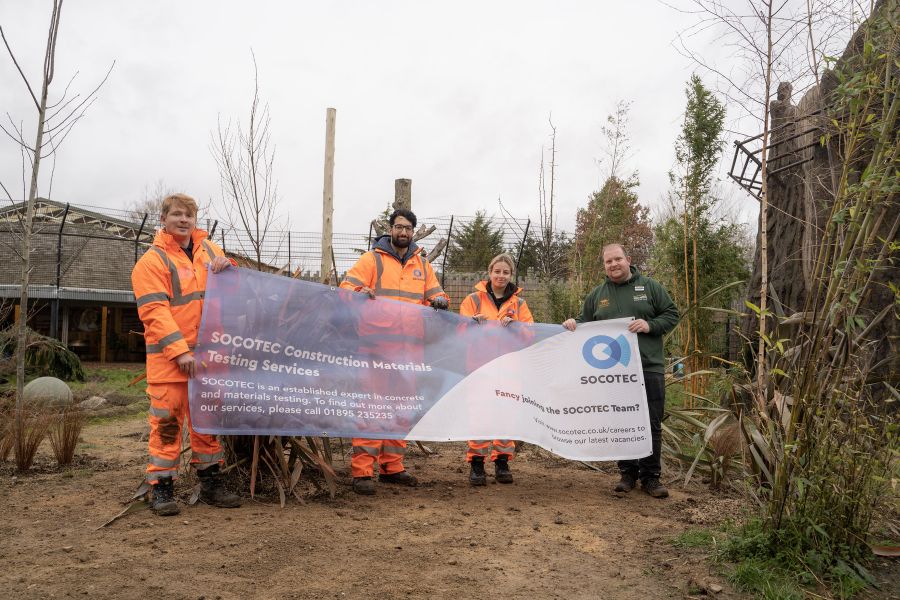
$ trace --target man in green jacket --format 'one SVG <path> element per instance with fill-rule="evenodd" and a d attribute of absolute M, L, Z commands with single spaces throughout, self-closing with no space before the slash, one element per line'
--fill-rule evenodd
<path fill-rule="evenodd" d="M 630 260 L 621 244 L 609 244 L 603 248 L 602 256 L 607 277 L 603 283 L 592 290 L 585 299 L 580 316 L 575 319 L 568 319 L 561 324 L 568 330 L 574 331 L 579 323 L 627 317 L 635 318 L 628 326 L 629 331 L 637 334 L 647 398 L 652 438 L 652 455 L 636 460 L 623 460 L 618 462 L 621 478 L 615 488 L 616 492 L 626 493 L 633 489 L 639 479 L 645 492 L 656 498 L 668 498 L 668 490 L 660 483 L 661 467 L 661 425 L 665 404 L 663 336 L 677 325 L 679 316 L 677 308 L 664 288 L 656 281 L 639 273 Z"/>

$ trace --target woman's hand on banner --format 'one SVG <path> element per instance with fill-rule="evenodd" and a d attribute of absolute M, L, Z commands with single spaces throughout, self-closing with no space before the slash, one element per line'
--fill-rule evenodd
<path fill-rule="evenodd" d="M 483 323 L 486 319 L 485 315 L 484 315 L 480 313 L 473 315 L 472 318 L 475 322 L 480 324 Z"/>
<path fill-rule="evenodd" d="M 562 323 L 562 326 L 566 329 L 570 331 L 575 331 L 577 326 L 577 322 L 575 321 L 576 320 L 571 318 L 566 320 Z"/>
<path fill-rule="evenodd" d="M 360 290 L 361 293 L 364 293 L 368 295 L 370 299 L 375 299 L 376 297 L 375 292 L 372 288 L 366 287 L 362 287 Z"/>
<path fill-rule="evenodd" d="M 504 317 L 500 319 L 500 321 L 501 325 L 505 327 L 506 326 L 511 322 L 514 320 L 512 318 L 508 316 L 504 316 Z"/>

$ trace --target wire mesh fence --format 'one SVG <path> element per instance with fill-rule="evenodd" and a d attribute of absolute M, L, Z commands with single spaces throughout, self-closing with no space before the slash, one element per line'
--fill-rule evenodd
<path fill-rule="evenodd" d="M 130 276 L 135 263 L 151 245 L 159 224 L 158 217 L 131 210 L 60 203 L 41 199 L 36 205 L 31 254 L 30 294 L 32 298 L 48 300 L 74 300 L 124 305 L 133 302 Z M 448 215 L 420 218 L 417 230 L 426 233 L 417 242 L 425 251 L 451 300 L 451 308 L 457 310 L 460 303 L 486 275 L 488 262 L 498 252 L 505 251 L 517 259 L 534 246 L 530 244 L 537 232 L 528 218 Z M 322 257 L 322 233 L 272 229 L 258 238 L 241 228 L 201 216 L 198 225 L 208 231 L 214 241 L 242 266 L 313 281 L 326 281 L 321 273 Z M 18 294 L 21 271 L 22 203 L 0 205 L 0 300 L 14 301 Z M 327 279 L 331 283 L 342 278 L 363 253 L 370 249 L 379 234 L 371 226 L 367 232 L 332 234 L 334 269 Z M 547 321 L 559 317 L 551 311 L 553 287 L 565 286 L 563 280 L 537 276 L 522 269 L 517 282 L 537 319 Z M 732 356 L 731 324 L 725 323 L 714 344 L 724 355 Z"/>
<path fill-rule="evenodd" d="M 158 217 L 132 210 L 60 203 L 48 200 L 39 200 L 36 205 L 31 256 L 31 285 L 127 291 L 131 289 L 130 272 L 135 262 L 150 247 L 159 224 Z M 531 224 L 527 218 L 450 215 L 419 219 L 419 229 L 424 235 L 415 242 L 422 247 L 440 276 L 446 273 L 485 273 L 490 259 L 499 252 L 509 252 L 515 259 L 520 255 Z M 258 233 L 224 222 L 201 217 L 197 225 L 208 231 L 212 240 L 243 266 L 311 280 L 323 280 L 321 232 L 272 229 Z M 21 203 L 0 205 L 0 284 L 13 285 L 20 280 L 20 250 L 24 216 Z M 377 239 L 378 233 L 373 226 L 366 232 L 332 234 L 334 273 L 340 278 Z"/>

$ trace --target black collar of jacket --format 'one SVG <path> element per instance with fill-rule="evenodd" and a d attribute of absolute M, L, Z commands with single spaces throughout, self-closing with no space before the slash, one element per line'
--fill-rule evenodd
<path fill-rule="evenodd" d="M 489 281 L 486 286 L 488 294 L 498 310 L 506 301 L 508 301 L 517 290 L 517 286 L 511 282 L 509 282 L 504 290 L 502 297 L 497 298 Z"/>

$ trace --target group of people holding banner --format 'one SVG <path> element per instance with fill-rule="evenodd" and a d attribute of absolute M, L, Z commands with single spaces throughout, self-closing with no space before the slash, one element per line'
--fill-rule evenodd
<path fill-rule="evenodd" d="M 136 264 L 132 276 L 139 314 L 144 324 L 147 347 L 147 374 L 151 433 L 147 481 L 152 485 L 151 508 L 160 516 L 179 513 L 174 494 L 183 422 L 189 425 L 193 462 L 201 481 L 201 500 L 219 507 L 239 507 L 240 499 L 224 490 L 219 470 L 224 458 L 216 437 L 195 432 L 190 426 L 186 381 L 194 374 L 193 346 L 196 342 L 208 269 L 216 273 L 235 264 L 196 227 L 197 205 L 191 197 L 177 193 L 163 200 L 160 229 L 151 248 Z M 653 497 L 668 497 L 668 492 L 660 482 L 660 437 L 665 395 L 663 380 L 662 335 L 676 325 L 679 311 L 659 283 L 638 273 L 620 244 L 611 244 L 602 250 L 607 279 L 586 298 L 580 317 L 566 320 L 562 327 L 574 331 L 579 322 L 634 316 L 628 330 L 637 334 L 646 385 L 653 453 L 644 459 L 618 462 L 621 476 L 615 491 L 628 492 L 640 481 L 644 490 Z M 389 217 L 390 233 L 380 237 L 346 274 L 340 288 L 367 294 L 371 299 L 384 298 L 420 304 L 442 310 L 449 309 L 449 300 L 426 257 L 413 239 L 417 218 L 410 210 L 397 209 Z M 488 274 L 460 304 L 459 313 L 475 322 L 496 321 L 503 327 L 515 321 L 531 323 L 535 321 L 515 282 L 515 262 L 509 254 L 500 254 L 489 261 Z M 404 469 L 405 439 L 352 438 L 351 472 L 354 492 L 365 495 L 375 494 L 375 463 L 379 482 L 416 487 L 418 480 Z M 361 326 L 360 339 L 373 346 L 369 351 L 416 352 L 415 336 L 422 336 L 413 322 L 398 328 L 387 303 Z M 493 462 L 495 481 L 505 484 L 514 482 L 509 463 L 516 454 L 513 440 L 473 440 L 468 443 L 469 482 L 476 487 L 486 485 L 485 460 Z M 387 373 L 384 381 L 372 381 L 373 389 L 389 389 L 402 397 L 404 381 Z"/>

